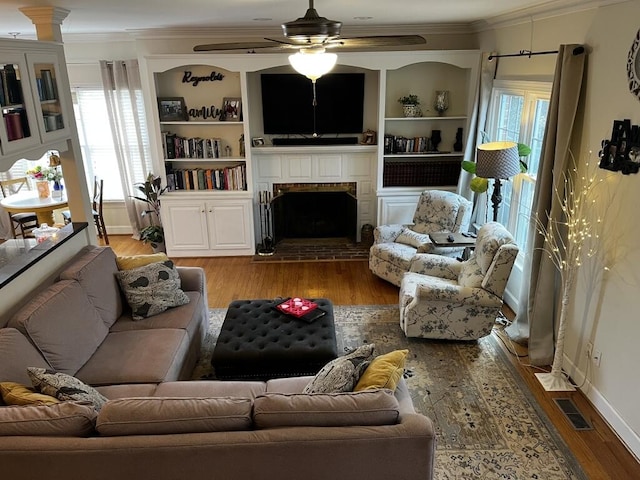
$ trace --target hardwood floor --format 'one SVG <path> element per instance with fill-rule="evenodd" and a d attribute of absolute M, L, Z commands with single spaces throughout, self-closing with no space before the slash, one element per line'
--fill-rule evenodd
<path fill-rule="evenodd" d="M 231 300 L 250 298 L 270 298 L 280 296 L 325 297 L 339 305 L 398 304 L 398 288 L 372 275 L 366 261 L 281 263 L 275 264 L 252 263 L 250 257 L 220 257 L 216 258 L 174 258 L 176 265 L 199 266 L 206 270 L 209 308 L 225 308 Z M 625 447 L 581 392 L 545 392 L 534 375 L 537 370 L 527 365 L 526 347 L 500 342 L 505 351 L 515 351 L 516 355 L 510 353 L 509 357 L 539 404 L 547 414 L 578 460 L 589 479 L 616 480 L 640 479 L 640 463 Z M 589 431 L 575 431 L 553 401 L 553 397 L 572 398 L 583 415 L 590 421 L 594 428 Z M 109 236 L 112 249 L 119 255 L 131 255 L 150 252 L 150 247 L 128 237 L 129 236 Z M 510 318 L 513 314 L 507 310 L 505 314 Z"/>

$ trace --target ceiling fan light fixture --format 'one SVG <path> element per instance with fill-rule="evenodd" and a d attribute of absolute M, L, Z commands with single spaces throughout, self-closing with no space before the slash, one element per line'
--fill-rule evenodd
<path fill-rule="evenodd" d="M 337 55 L 333 53 L 326 53 L 323 49 L 310 51 L 300 51 L 288 57 L 291 65 L 296 71 L 310 79 L 314 82 L 323 75 L 331 71 L 337 61 Z"/>

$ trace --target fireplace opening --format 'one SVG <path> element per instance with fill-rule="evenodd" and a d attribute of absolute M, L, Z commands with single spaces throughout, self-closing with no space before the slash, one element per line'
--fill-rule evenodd
<path fill-rule="evenodd" d="M 274 239 L 276 243 L 284 239 L 343 238 L 348 238 L 355 243 L 357 230 L 357 201 L 352 184 L 340 185 L 310 184 L 305 184 L 294 186 L 274 186 L 273 213 Z"/>

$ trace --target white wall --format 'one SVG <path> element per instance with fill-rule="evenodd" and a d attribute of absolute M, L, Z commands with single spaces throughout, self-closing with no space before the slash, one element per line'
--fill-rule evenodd
<path fill-rule="evenodd" d="M 640 395 L 640 376 L 637 365 L 636 343 L 640 336 L 638 317 L 637 292 L 640 285 L 640 250 L 636 247 L 640 233 L 637 209 L 640 199 L 640 175 L 623 176 L 619 173 L 609 176 L 607 171 L 594 168 L 594 173 L 608 180 L 609 190 L 615 197 L 610 205 L 600 205 L 602 210 L 609 206 L 607 217 L 610 226 L 600 244 L 609 272 L 603 272 L 602 263 L 586 263 L 575 291 L 565 347 L 565 367 L 579 384 L 587 377 L 583 390 L 636 456 L 640 456 L 640 412 L 636 406 Z M 626 79 L 626 63 L 628 51 L 640 25 L 640 2 L 634 0 L 589 11 L 526 22 L 516 26 L 504 26 L 482 36 L 482 50 L 506 54 L 526 50 L 541 51 L 557 49 L 560 44 L 585 43 L 589 51 L 585 89 L 586 99 L 580 152 L 574 152 L 581 163 L 589 160 L 592 167 L 598 164 L 597 154 L 601 140 L 610 138 L 613 120 L 630 118 L 633 124 L 640 124 L 640 101 L 629 92 Z M 544 80 L 553 78 L 556 55 L 500 59 L 497 78 Z M 587 359 L 585 350 L 588 342 L 592 342 L 595 350 L 602 352 L 601 365 L 597 367 Z"/>

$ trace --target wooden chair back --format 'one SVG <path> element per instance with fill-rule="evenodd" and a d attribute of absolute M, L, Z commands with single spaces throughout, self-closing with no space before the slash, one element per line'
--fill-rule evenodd
<path fill-rule="evenodd" d="M 5 198 L 20 191 L 24 188 L 26 190 L 30 190 L 31 188 L 30 184 L 27 177 L 20 177 L 7 180 L 0 180 L 0 190 Z"/>

